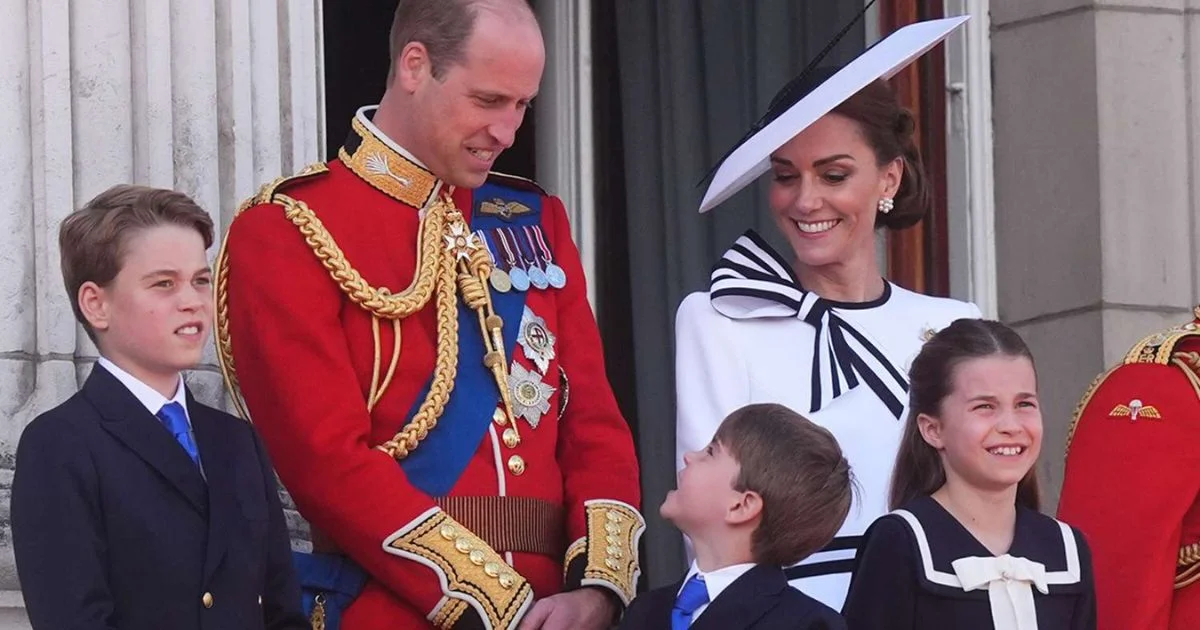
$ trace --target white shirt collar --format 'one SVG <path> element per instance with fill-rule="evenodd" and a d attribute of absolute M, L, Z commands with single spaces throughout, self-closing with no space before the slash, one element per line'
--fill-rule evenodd
<path fill-rule="evenodd" d="M 685 579 L 684 584 L 695 575 L 700 574 L 703 578 L 709 596 L 708 603 L 697 608 L 691 617 L 694 622 L 719 595 L 735 581 L 748 571 L 756 566 L 754 563 L 747 563 L 731 565 L 708 573 L 701 572 L 695 562 L 693 562 Z"/>
<path fill-rule="evenodd" d="M 109 372 L 123 384 L 152 415 L 156 415 L 164 405 L 173 402 L 179 403 L 183 407 L 190 426 L 190 414 L 188 410 L 186 391 L 181 375 L 173 398 L 168 399 L 148 385 L 119 367 L 111 361 L 104 357 L 100 357 L 97 363 Z"/>
<path fill-rule="evenodd" d="M 429 169 L 423 162 L 410 152 L 401 146 L 389 137 L 376 126 L 373 123 L 367 113 L 372 112 L 378 109 L 378 105 L 369 105 L 360 108 L 356 114 L 356 118 L 374 135 L 390 148 L 419 166 L 427 170 Z"/>

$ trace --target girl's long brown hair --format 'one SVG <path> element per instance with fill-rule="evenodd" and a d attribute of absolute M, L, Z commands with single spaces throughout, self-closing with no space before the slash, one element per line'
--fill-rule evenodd
<path fill-rule="evenodd" d="M 892 479 L 888 508 L 895 510 L 918 497 L 931 495 L 947 481 L 940 454 L 925 441 L 919 430 L 918 417 L 922 414 L 937 417 L 944 399 L 951 393 L 955 368 L 963 361 L 994 356 L 1023 357 L 1034 363 L 1031 352 L 1018 334 L 1002 323 L 988 320 L 960 319 L 936 334 L 924 345 L 910 368 L 910 406 Z M 1037 511 L 1040 506 L 1040 493 L 1035 464 L 1018 484 L 1016 503 Z"/>

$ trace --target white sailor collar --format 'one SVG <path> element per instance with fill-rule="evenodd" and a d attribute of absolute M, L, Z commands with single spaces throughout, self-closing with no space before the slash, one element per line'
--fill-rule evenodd
<path fill-rule="evenodd" d="M 995 557 L 932 497 L 921 497 L 890 513 L 890 517 L 903 519 L 912 533 L 919 563 L 917 577 L 923 589 L 941 596 L 988 601 L 988 589 L 966 591 L 952 563 L 963 558 L 979 557 L 990 558 Z M 1086 586 L 1083 574 L 1084 569 L 1076 534 L 1069 525 L 1025 507 L 1018 506 L 1013 542 L 1006 555 L 1040 564 L 1044 569 L 1044 583 L 1048 595 L 1075 595 L 1081 593 Z"/>
<path fill-rule="evenodd" d="M 716 311 L 731 319 L 798 318 L 815 328 L 811 378 L 809 413 L 817 412 L 843 394 L 865 383 L 889 409 L 897 420 L 903 419 L 908 393 L 908 381 L 903 371 L 896 367 L 867 335 L 841 316 L 840 311 L 875 308 L 885 305 L 892 297 L 892 285 L 886 281 L 883 294 L 875 300 L 859 303 L 850 303 L 827 300 L 802 287 L 788 263 L 756 231 L 748 230 L 724 254 L 711 272 L 710 301 Z"/>

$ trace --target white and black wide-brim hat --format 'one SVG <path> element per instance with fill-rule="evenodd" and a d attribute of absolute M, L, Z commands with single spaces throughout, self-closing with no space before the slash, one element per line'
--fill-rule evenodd
<path fill-rule="evenodd" d="M 913 23 L 901 28 L 869 48 L 852 61 L 841 67 L 819 67 L 819 62 L 849 29 L 848 25 L 803 72 L 785 86 L 773 100 L 766 113 L 736 145 L 719 162 L 712 173 L 712 178 L 699 209 L 702 214 L 715 207 L 755 180 L 770 169 L 770 155 L 830 111 L 876 80 L 889 78 L 936 45 L 969 19 L 969 15 Z"/>

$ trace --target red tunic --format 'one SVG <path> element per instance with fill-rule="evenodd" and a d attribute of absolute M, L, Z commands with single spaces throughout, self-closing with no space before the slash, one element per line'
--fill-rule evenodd
<path fill-rule="evenodd" d="M 1130 351 L 1123 363 L 1097 379 L 1080 403 L 1073 426 L 1058 517 L 1083 531 L 1093 551 L 1099 630 L 1191 630 L 1200 627 L 1200 585 L 1193 583 L 1200 575 L 1200 441 L 1200 308 L 1196 309 L 1197 321 L 1145 338 Z"/>
<path fill-rule="evenodd" d="M 522 578 L 538 598 L 583 584 L 606 587 L 626 603 L 635 591 L 637 539 L 645 525 L 635 510 L 639 503 L 638 468 L 631 436 L 607 382 L 599 334 L 587 298 L 584 275 L 561 201 L 531 184 L 500 176 L 490 181 L 541 199 L 540 227 L 568 281 L 562 289 L 528 290 L 524 302 L 554 337 L 554 359 L 541 371 L 519 346 L 513 346 L 507 361 L 535 373 L 553 392 L 537 427 L 519 419 L 520 443 L 512 448 L 501 438 L 508 423 L 495 422 L 479 439 L 460 474 L 447 484 L 449 497 L 528 497 L 562 509 L 562 547 L 553 555 L 491 548 L 451 521 L 431 493 L 421 489 L 392 457 L 374 447 L 392 438 L 408 420 L 434 370 L 438 331 L 434 297 L 419 312 L 400 320 L 400 349 L 393 380 L 370 412 L 367 401 L 374 381 L 383 381 L 396 343 L 391 320 L 380 318 L 376 345 L 371 313 L 351 299 L 302 233 L 291 199 L 304 203 L 319 220 L 348 263 L 367 285 L 400 293 L 413 282 L 418 263 L 419 201 L 394 182 L 404 181 L 423 191 L 438 188 L 432 176 L 356 123 L 363 140 L 324 169 L 267 187 L 232 223 L 218 271 L 218 302 L 227 299 L 226 319 L 231 352 L 222 352 L 222 360 L 236 368 L 236 382 L 281 478 L 305 518 L 369 574 L 366 586 L 344 615 L 344 630 L 449 627 L 478 615 L 487 627 L 514 627 L 532 600 Z M 449 396 L 484 397 L 494 411 L 500 399 L 494 379 L 483 388 L 456 387 Z M 452 202 L 472 223 L 473 190 L 455 190 Z M 456 440 L 453 419 L 443 417 L 429 435 Z M 520 512 L 492 524 L 510 534 L 523 531 Z M 478 326 L 460 326 L 458 337 L 481 336 Z M 564 585 L 564 554 L 572 579 Z M 432 447 L 426 440 L 409 457 Z M 506 332 L 520 322 L 505 320 Z"/>

